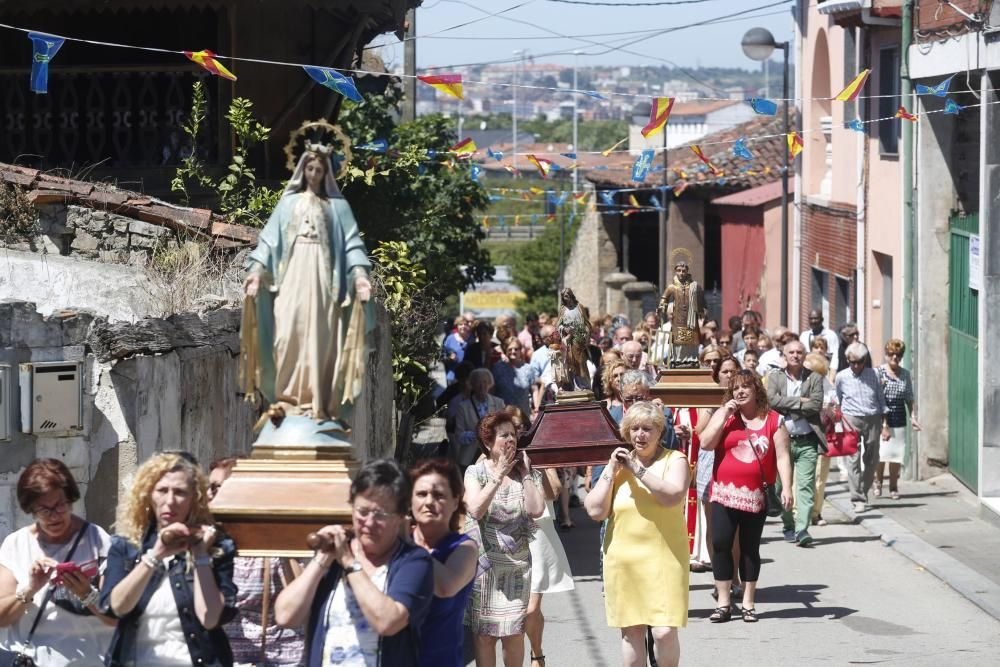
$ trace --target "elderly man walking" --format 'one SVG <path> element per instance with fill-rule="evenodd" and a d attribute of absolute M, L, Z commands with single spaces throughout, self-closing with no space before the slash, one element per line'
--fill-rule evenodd
<path fill-rule="evenodd" d="M 855 512 L 865 512 L 868 508 L 868 493 L 872 486 L 876 469 L 879 463 L 879 448 L 888 409 L 885 400 L 882 386 L 874 369 L 866 364 L 870 351 L 863 343 L 854 342 L 847 346 L 845 355 L 849 367 L 839 371 L 836 376 L 835 387 L 843 415 L 858 432 L 863 450 L 848 457 L 849 485 Z"/>
<path fill-rule="evenodd" d="M 805 347 L 799 340 L 793 338 L 784 345 L 783 354 L 785 361 L 784 369 L 772 371 L 768 376 L 767 385 L 768 402 L 773 409 L 783 416 L 785 425 L 790 437 L 790 451 L 794 474 L 796 512 L 786 511 L 782 513 L 784 540 L 806 547 L 814 540 L 808 532 L 815 495 L 815 478 L 817 457 L 820 450 L 825 451 L 825 436 L 820 417 L 824 395 L 822 376 L 804 367 Z M 780 493 L 780 479 L 778 485 Z"/>

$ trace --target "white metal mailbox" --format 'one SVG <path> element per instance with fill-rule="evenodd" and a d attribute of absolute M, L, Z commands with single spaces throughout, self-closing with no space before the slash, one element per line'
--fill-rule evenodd
<path fill-rule="evenodd" d="M 58 361 L 20 364 L 19 369 L 21 396 L 21 431 L 38 435 L 56 435 L 73 434 L 82 429 L 82 362 Z"/>

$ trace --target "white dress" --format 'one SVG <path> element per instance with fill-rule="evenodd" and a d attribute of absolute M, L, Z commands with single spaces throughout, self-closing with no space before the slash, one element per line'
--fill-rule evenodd
<path fill-rule="evenodd" d="M 552 501 L 547 501 L 542 516 L 535 520 L 538 528 L 529 544 L 532 564 L 530 592 L 543 594 L 563 592 L 575 589 L 575 585 L 565 551 L 554 525 L 554 509 Z"/>

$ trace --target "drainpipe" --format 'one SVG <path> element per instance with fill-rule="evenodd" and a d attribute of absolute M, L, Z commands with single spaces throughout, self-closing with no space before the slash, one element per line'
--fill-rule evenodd
<path fill-rule="evenodd" d="M 903 252 L 902 275 L 902 327 L 903 337 L 911 364 L 911 373 L 916 391 L 919 375 L 918 366 L 919 354 L 913 334 L 914 300 L 916 269 L 914 248 L 915 228 L 914 189 L 913 169 L 914 165 L 913 154 L 914 147 L 913 124 L 903 122 L 902 127 L 902 248 Z M 909 75 L 908 55 L 913 33 L 913 0 L 904 0 L 903 9 L 900 56 L 901 102 L 912 110 L 912 82 Z M 905 441 L 910 463 L 906 472 L 907 479 L 919 479 L 919 459 L 910 429 L 906 429 Z"/>
<path fill-rule="evenodd" d="M 868 135 L 855 133 L 857 150 L 856 171 L 856 209 L 857 213 L 856 228 L 856 267 L 855 272 L 856 306 L 855 320 L 860 331 L 868 338 L 869 344 L 873 343 L 867 328 L 867 284 L 866 275 L 867 223 L 868 183 L 869 171 L 866 163 L 868 155 Z M 871 44 L 868 26 L 862 25 L 856 45 L 860 57 L 855 61 L 867 64 Z M 868 100 L 861 98 L 859 102 L 859 117 L 867 117 Z"/>

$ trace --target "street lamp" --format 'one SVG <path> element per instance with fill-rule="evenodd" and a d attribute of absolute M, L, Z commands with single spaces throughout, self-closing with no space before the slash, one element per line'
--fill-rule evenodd
<path fill-rule="evenodd" d="M 660 207 L 658 211 L 658 254 L 659 258 L 658 273 L 658 288 L 661 295 L 667 284 L 667 268 L 668 256 L 666 247 L 667 233 L 667 186 L 668 170 L 667 125 L 664 125 L 662 132 L 663 138 L 663 163 Z M 653 105 L 649 102 L 639 102 L 633 109 L 632 115 L 633 125 L 645 126 L 649 121 Z"/>
<path fill-rule="evenodd" d="M 783 117 L 783 132 L 786 138 L 790 131 L 789 114 L 789 42 L 776 42 L 771 32 L 763 28 L 753 28 L 744 34 L 741 44 L 744 54 L 749 58 L 756 61 L 767 61 L 776 48 L 783 50 L 783 80 L 782 95 Z M 781 226 L 781 303 L 780 314 L 781 324 L 787 326 L 788 322 L 788 232 L 789 152 L 785 147 L 784 154 L 784 167 L 782 171 Z"/>
<path fill-rule="evenodd" d="M 579 156 L 578 137 L 578 83 L 578 59 L 582 52 L 576 49 L 573 53 L 574 57 L 573 68 L 573 99 L 572 140 L 573 144 L 572 151 Z M 558 295 L 560 295 L 564 286 L 565 260 L 565 238 L 566 234 L 565 221 L 565 216 L 560 216 L 560 255 L 557 303 L 559 302 Z M 572 203 L 573 219 L 574 223 L 577 215 L 577 196 L 579 185 L 579 167 L 573 169 L 572 180 L 573 201 Z"/>
<path fill-rule="evenodd" d="M 518 59 L 514 66 L 514 71 L 512 91 L 513 95 L 512 122 L 512 165 L 516 175 L 518 165 L 517 152 L 517 100 L 518 78 L 518 69 L 526 52 L 523 50 L 514 50 L 513 55 Z"/>

